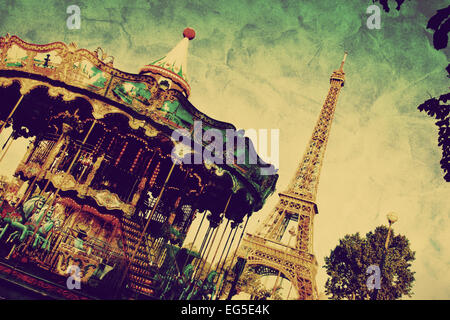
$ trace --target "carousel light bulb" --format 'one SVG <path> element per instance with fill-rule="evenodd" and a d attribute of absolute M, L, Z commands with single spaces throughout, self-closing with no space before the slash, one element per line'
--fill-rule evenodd
<path fill-rule="evenodd" d="M 177 143 L 174 148 L 174 155 L 180 159 L 184 158 L 184 156 L 190 153 L 192 153 L 192 149 L 188 146 L 182 143 Z"/>

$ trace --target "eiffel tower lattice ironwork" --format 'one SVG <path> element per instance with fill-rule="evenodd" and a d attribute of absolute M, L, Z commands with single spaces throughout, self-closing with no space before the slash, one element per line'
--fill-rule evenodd
<path fill-rule="evenodd" d="M 299 299 L 309 300 L 319 298 L 315 279 L 318 265 L 313 252 L 313 226 L 314 216 L 318 213 L 316 198 L 320 173 L 338 98 L 341 89 L 344 85 L 345 75 L 343 68 L 347 54 L 345 53 L 340 68 L 332 73 L 330 80 L 330 88 L 302 160 L 287 190 L 280 193 L 278 202 L 256 234 L 246 234 L 238 250 L 237 255 L 240 260 L 257 273 L 263 275 L 277 275 L 289 280 L 298 293 Z M 291 220 L 298 223 L 296 229 L 291 235 L 295 236 L 295 245 L 280 243 Z"/>

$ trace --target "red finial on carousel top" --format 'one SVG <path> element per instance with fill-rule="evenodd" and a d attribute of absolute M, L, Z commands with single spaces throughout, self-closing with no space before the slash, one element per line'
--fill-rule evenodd
<path fill-rule="evenodd" d="M 195 30 L 191 28 L 187 27 L 188 28 L 185 28 L 183 32 L 183 36 L 189 39 L 190 40 L 194 39 L 196 34 L 195 35 Z"/>

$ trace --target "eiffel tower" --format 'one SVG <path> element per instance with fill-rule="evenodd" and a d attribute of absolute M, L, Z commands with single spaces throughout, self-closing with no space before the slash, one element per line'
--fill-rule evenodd
<path fill-rule="evenodd" d="M 340 90 L 344 86 L 345 76 L 343 69 L 347 53 L 345 53 L 340 68 L 332 73 L 330 80 L 331 85 L 314 130 L 299 166 L 287 190 L 279 194 L 279 200 L 273 211 L 268 216 L 256 235 L 247 233 L 243 239 L 237 253 L 238 261 L 242 266 L 238 269 L 243 270 L 242 264 L 261 275 L 277 275 L 289 280 L 298 293 L 298 298 L 304 300 L 319 299 L 315 280 L 318 264 L 313 252 L 313 227 L 314 217 L 318 212 L 316 200 L 320 173 L 332 122 Z M 290 230 L 291 236 L 295 236 L 295 247 L 281 242 L 291 220 L 298 223 L 296 229 Z"/>

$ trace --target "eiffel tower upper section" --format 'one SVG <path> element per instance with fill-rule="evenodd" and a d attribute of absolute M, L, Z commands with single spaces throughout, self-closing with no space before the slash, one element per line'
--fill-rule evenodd
<path fill-rule="evenodd" d="M 318 188 L 320 173 L 337 102 L 340 91 L 345 82 L 345 74 L 343 69 L 347 54 L 346 52 L 338 70 L 335 70 L 330 77 L 330 87 L 311 137 L 305 151 L 302 159 L 286 191 L 279 193 L 280 198 L 273 212 L 266 218 L 262 228 L 257 233 L 258 235 L 276 242 L 280 242 L 286 230 L 290 220 L 298 221 L 298 228 L 295 247 L 300 250 L 312 254 L 312 239 L 314 214 L 317 213 L 316 197 Z"/>
<path fill-rule="evenodd" d="M 302 160 L 297 169 L 295 174 L 288 187 L 286 194 L 306 200 L 311 202 L 315 202 L 317 193 L 320 173 L 331 127 L 338 98 L 341 89 L 344 85 L 345 81 L 345 75 L 343 68 L 347 56 L 346 52 L 341 63 L 340 68 L 332 73 L 330 80 L 331 85 L 327 96 L 307 147 Z"/>
<path fill-rule="evenodd" d="M 332 73 L 330 80 L 331 85 L 312 135 L 306 149 L 302 160 L 287 190 L 279 194 L 279 199 L 274 209 L 266 218 L 264 222 L 255 235 L 247 233 L 239 249 L 238 256 L 245 260 L 247 265 L 254 269 L 256 273 L 263 274 L 275 272 L 290 280 L 298 293 L 298 299 L 318 299 L 318 293 L 315 279 L 317 272 L 318 264 L 313 252 L 313 235 L 314 217 L 317 212 L 316 198 L 321 167 L 339 94 L 345 82 L 345 75 L 343 68 L 347 56 L 345 52 L 340 68 Z M 289 240 L 287 245 L 281 241 L 291 220 L 298 222 L 296 227 L 289 229 L 290 238 L 295 238 L 295 244 L 292 248 Z"/>

